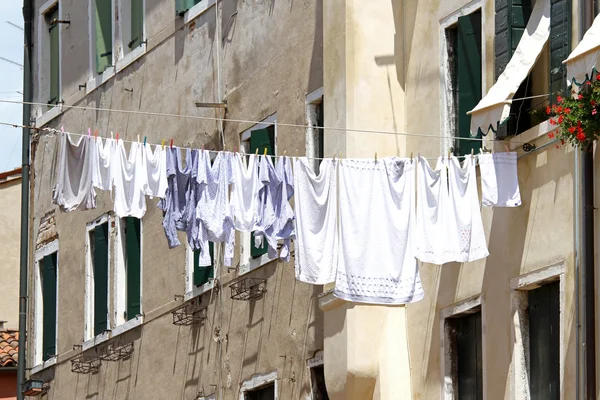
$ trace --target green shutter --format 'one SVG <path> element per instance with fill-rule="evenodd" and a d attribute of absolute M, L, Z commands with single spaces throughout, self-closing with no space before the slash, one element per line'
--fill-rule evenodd
<path fill-rule="evenodd" d="M 57 104 L 60 99 L 59 81 L 60 77 L 59 70 L 60 63 L 59 58 L 60 57 L 59 50 L 59 24 L 55 23 L 51 23 L 49 30 L 50 42 L 50 95 L 49 104 Z M 48 15 L 50 22 L 59 18 L 58 7 L 55 7 Z"/>
<path fill-rule="evenodd" d="M 184 13 L 189 9 L 203 0 L 176 0 L 176 12 L 179 16 L 180 15 Z"/>
<path fill-rule="evenodd" d="M 481 58 L 481 12 L 478 11 L 469 15 L 458 18 L 458 25 L 456 39 L 456 89 L 458 90 L 457 121 L 458 132 L 457 136 L 462 137 L 471 137 L 470 132 L 470 125 L 471 117 L 466 113 L 475 107 L 481 99 L 482 87 Z M 481 145 L 481 141 L 457 140 L 456 145 L 460 155 L 470 153 L 473 148 L 477 153 Z M 476 137 L 481 138 L 480 133 Z"/>
<path fill-rule="evenodd" d="M 259 154 L 264 154 L 265 148 L 268 155 L 275 155 L 275 129 L 273 124 L 263 129 L 259 129 L 251 131 L 249 153 L 254 154 L 257 149 Z M 257 258 L 268 252 L 266 238 L 263 239 L 263 244 L 261 247 L 257 248 L 254 243 L 254 234 L 251 233 L 251 258 Z"/>
<path fill-rule="evenodd" d="M 128 45 L 129 49 L 133 49 L 141 45 L 143 41 L 143 23 L 144 19 L 143 0 L 131 0 L 131 39 Z"/>
<path fill-rule="evenodd" d="M 467 316 L 456 319 L 456 346 L 457 378 L 458 398 L 468 400 L 479 400 L 483 399 L 482 369 L 482 350 L 481 311 Z"/>
<path fill-rule="evenodd" d="M 200 251 L 194 251 L 194 258 L 193 281 L 195 286 L 201 286 L 209 282 L 209 280 L 214 278 L 214 246 L 213 242 L 209 242 L 209 250 L 211 261 L 211 266 L 199 266 L 199 259 Z"/>
<path fill-rule="evenodd" d="M 550 22 L 550 37 L 549 41 L 550 53 L 550 81 L 549 83 L 550 103 L 556 103 L 556 98 L 559 93 L 551 94 L 561 90 L 564 96 L 567 92 L 566 83 L 566 66 L 562 63 L 568 56 L 570 52 L 571 26 L 571 4 L 570 0 L 551 0 Z"/>
<path fill-rule="evenodd" d="M 57 317 L 56 313 L 57 301 L 57 254 L 53 253 L 44 257 L 42 265 L 42 297 L 43 319 L 43 361 L 47 360 L 56 354 L 56 327 Z"/>
<path fill-rule="evenodd" d="M 559 356 L 560 342 L 560 312 L 559 295 L 560 291 L 559 282 L 554 282 L 528 292 L 529 303 L 529 332 L 530 366 L 529 376 L 531 400 L 558 400 L 560 396 L 560 360 Z"/>
<path fill-rule="evenodd" d="M 140 219 L 131 217 L 126 217 L 125 222 L 126 260 L 126 320 L 134 319 L 141 311 L 140 271 L 141 261 L 141 238 Z"/>
<path fill-rule="evenodd" d="M 95 227 L 94 232 L 94 248 L 93 252 L 94 268 L 94 334 L 97 335 L 102 333 L 108 329 L 108 237 L 108 223 L 103 224 Z"/>
<path fill-rule="evenodd" d="M 95 15 L 96 37 L 96 72 L 100 74 L 109 66 L 112 65 L 112 0 L 95 0 Z"/>

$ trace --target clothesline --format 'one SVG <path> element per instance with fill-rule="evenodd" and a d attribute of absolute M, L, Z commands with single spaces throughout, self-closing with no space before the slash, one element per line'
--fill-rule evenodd
<path fill-rule="evenodd" d="M 493 139 L 486 138 L 477 138 L 454 136 L 441 136 L 438 134 L 424 134 L 408 132 L 394 131 L 383 131 L 367 129 L 345 128 L 305 125 L 299 124 L 285 123 L 274 121 L 270 125 L 307 129 L 318 129 L 362 133 L 385 134 L 412 137 L 432 138 L 440 140 L 464 140 L 481 142 Z M 92 107 L 68 105 L 60 104 L 56 107 L 94 111 L 114 112 L 118 113 L 179 118 L 190 119 L 252 124 L 257 125 L 266 123 L 263 121 L 255 121 L 251 120 L 188 115 L 181 114 L 159 113 L 153 112 Z M 12 100 L 0 99 L 0 103 L 21 104 L 48 106 L 46 103 L 17 101 Z M 518 144 L 530 143 L 525 141 L 523 142 L 511 142 Z"/>

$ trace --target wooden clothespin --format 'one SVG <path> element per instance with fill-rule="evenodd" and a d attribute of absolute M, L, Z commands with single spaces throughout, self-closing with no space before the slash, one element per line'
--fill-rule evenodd
<path fill-rule="evenodd" d="M 140 137 L 141 136 L 137 135 L 137 140 L 138 144 L 140 141 Z"/>
<path fill-rule="evenodd" d="M 265 146 L 263 155 L 266 156 L 267 156 L 267 149 Z"/>
<path fill-rule="evenodd" d="M 170 147 L 172 150 L 173 146 L 173 138 L 171 138 L 170 141 Z"/>
<path fill-rule="evenodd" d="M 472 147 L 471 152 L 471 156 L 474 156 L 474 150 Z"/>
<path fill-rule="evenodd" d="M 161 143 L 162 149 L 164 149 L 165 138 L 164 140 L 163 138 Z"/>
<path fill-rule="evenodd" d="M 88 138 L 92 137 L 91 136 L 91 128 L 88 128 Z"/>
<path fill-rule="evenodd" d="M 256 148 L 255 155 L 258 155 L 258 148 Z"/>
<path fill-rule="evenodd" d="M 110 134 L 111 134 L 111 139 L 114 139 L 114 135 L 112 130 Z"/>

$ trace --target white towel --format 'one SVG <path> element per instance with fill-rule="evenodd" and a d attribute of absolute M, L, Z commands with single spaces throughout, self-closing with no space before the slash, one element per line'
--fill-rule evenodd
<path fill-rule="evenodd" d="M 296 278 L 301 281 L 313 284 L 326 284 L 334 281 L 338 262 L 337 196 L 337 162 L 330 159 L 323 160 L 320 165 L 320 174 L 316 177 L 306 157 L 301 157 L 294 160 L 294 172 L 296 227 L 295 268 Z"/>
<path fill-rule="evenodd" d="M 466 155 L 462 167 L 457 157 L 452 157 L 448 164 L 449 197 L 450 201 L 448 218 L 449 224 L 445 237 L 451 245 L 451 251 L 452 259 L 447 261 L 464 262 L 469 262 L 487 257 L 489 253 L 484 232 L 478 197 L 476 177 L 475 160 L 473 156 Z"/>
<path fill-rule="evenodd" d="M 478 156 L 480 166 L 482 193 L 482 205 L 489 207 L 516 207 L 521 205 L 521 199 L 518 180 L 517 165 L 517 152 L 500 152 L 491 154 L 482 154 Z"/>
<path fill-rule="evenodd" d="M 232 210 L 234 217 L 235 228 L 240 231 L 251 232 L 255 229 L 258 218 L 259 196 L 258 198 L 259 189 L 263 186 L 259 180 L 258 169 L 259 162 L 258 157 L 253 154 L 246 156 L 239 153 L 235 153 L 232 158 L 233 182 L 230 195 Z M 248 156 L 248 161 L 247 166 L 244 158 Z"/>
<path fill-rule="evenodd" d="M 391 157 L 379 161 L 369 160 L 342 160 L 339 167 L 340 175 L 339 203 L 340 215 L 340 241 L 339 262 L 335 285 L 334 295 L 348 301 L 376 304 L 405 304 L 420 300 L 424 296 L 413 246 L 414 203 L 415 199 L 413 161 Z"/>

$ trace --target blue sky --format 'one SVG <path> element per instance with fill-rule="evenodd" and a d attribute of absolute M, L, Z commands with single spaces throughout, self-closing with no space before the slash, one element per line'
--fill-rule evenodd
<path fill-rule="evenodd" d="M 22 64 L 23 60 L 23 31 L 7 23 L 9 21 L 23 28 L 22 1 L 0 1 L 0 56 Z M 21 140 L 22 130 L 7 126 L 0 125 L 0 172 L 9 170 L 21 166 Z M 6 99 L 22 101 L 22 95 L 17 92 L 22 92 L 23 70 L 18 66 L 0 59 L 0 99 Z M 15 104 L 0 103 L 0 122 L 22 123 L 22 106 Z"/>

